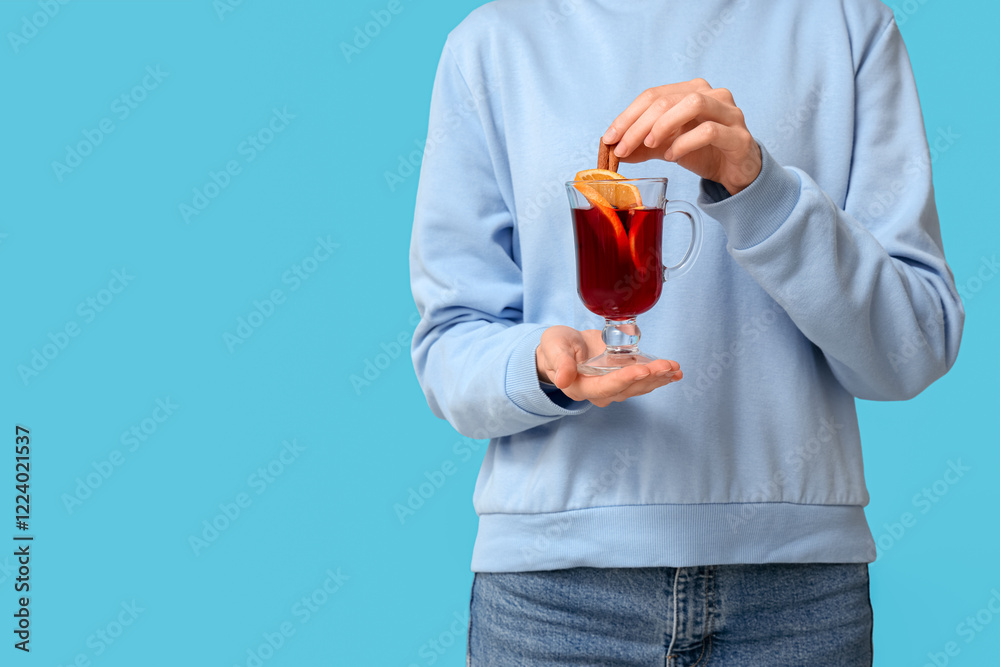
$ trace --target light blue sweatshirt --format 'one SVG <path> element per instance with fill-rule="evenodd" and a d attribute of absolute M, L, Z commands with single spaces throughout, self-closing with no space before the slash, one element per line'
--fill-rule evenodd
<path fill-rule="evenodd" d="M 889 9 L 874 0 L 632 0 L 499 0 L 475 10 L 447 39 L 434 83 L 428 138 L 420 175 L 411 248 L 412 289 L 421 317 L 411 349 L 417 375 L 432 411 L 469 437 L 491 439 L 472 497 L 480 522 L 472 559 L 472 571 L 528 571 L 580 566 L 625 567 L 781 562 L 871 562 L 876 550 L 862 510 L 868 502 L 854 399 L 904 400 L 916 395 L 951 368 L 958 351 L 965 314 L 945 259 L 932 187 L 929 149 L 908 56 Z M 668 197 L 696 201 L 705 216 L 705 244 L 692 272 L 665 284 L 659 304 L 639 317 L 644 351 L 679 362 L 684 380 L 602 409 L 540 385 L 533 357 L 545 327 L 601 328 L 603 320 L 585 309 L 576 292 L 574 239 L 564 182 L 596 164 L 597 142 L 614 118 L 645 88 L 698 78 L 731 90 L 763 152 L 763 169 L 753 184 L 735 196 L 669 162 L 621 164 L 626 177 L 669 177 Z M 665 258 L 674 263 L 688 242 L 687 224 L 675 216 L 665 222 Z M 949 129 L 933 139 L 946 143 Z"/>

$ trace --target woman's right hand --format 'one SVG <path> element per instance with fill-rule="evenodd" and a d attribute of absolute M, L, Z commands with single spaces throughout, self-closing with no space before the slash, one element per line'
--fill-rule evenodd
<path fill-rule="evenodd" d="M 588 400 L 599 408 L 650 392 L 657 388 L 681 379 L 683 375 L 676 361 L 657 360 L 648 364 L 629 366 L 602 376 L 585 376 L 577 373 L 577 364 L 599 354 L 605 349 L 600 330 L 579 331 L 567 326 L 552 326 L 544 332 L 535 353 L 536 365 L 539 379 L 556 385 L 570 398 L 577 401 Z"/>

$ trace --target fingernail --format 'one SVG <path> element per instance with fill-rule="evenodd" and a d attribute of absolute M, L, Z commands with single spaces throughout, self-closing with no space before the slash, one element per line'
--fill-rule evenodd
<path fill-rule="evenodd" d="M 609 128 L 606 132 L 602 138 L 603 143 L 608 144 L 613 143 L 616 136 L 616 132 L 614 128 Z"/>
<path fill-rule="evenodd" d="M 657 372 L 657 377 L 666 377 L 666 376 L 674 374 L 674 371 L 667 369 L 669 370 L 665 370 Z"/>
<path fill-rule="evenodd" d="M 623 146 L 619 143 L 616 147 L 614 151 L 614 153 L 618 158 L 624 157 L 624 151 Z"/>
<path fill-rule="evenodd" d="M 635 378 L 635 380 L 641 380 L 647 378 L 651 374 L 647 371 L 641 371 Z"/>

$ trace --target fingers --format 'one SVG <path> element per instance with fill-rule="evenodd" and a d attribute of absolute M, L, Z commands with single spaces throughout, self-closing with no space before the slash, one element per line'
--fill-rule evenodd
<path fill-rule="evenodd" d="M 682 94 L 660 96 L 654 99 L 640 115 L 629 125 L 615 148 L 615 154 L 620 158 L 628 157 L 634 150 L 643 144 L 643 140 L 648 134 L 657 120 L 686 96 Z"/>
<path fill-rule="evenodd" d="M 676 362 L 665 360 L 658 360 L 649 364 L 626 367 L 603 376 L 593 377 L 581 377 L 576 386 L 581 397 L 574 400 L 588 400 L 600 407 L 605 407 L 613 402 L 621 402 L 631 397 L 646 394 L 660 387 L 680 379 L 682 375 Z"/>
<path fill-rule="evenodd" d="M 603 142 L 610 145 L 620 141 L 636 121 L 640 119 L 654 102 L 663 97 L 672 97 L 676 101 L 683 98 L 686 94 L 695 91 L 702 91 L 712 89 L 704 79 L 695 79 L 690 81 L 647 89 L 642 93 L 615 119 L 602 138 Z M 637 143 L 630 140 L 626 150 L 619 146 L 614 153 L 620 157 L 624 157 L 631 153 L 641 142 L 642 136 Z"/>
<path fill-rule="evenodd" d="M 687 130 L 691 129 L 699 123 L 713 122 L 724 126 L 745 127 L 743 114 L 736 106 L 722 102 L 711 94 L 693 93 L 686 96 L 664 113 L 658 115 L 642 139 L 643 144 L 648 147 L 669 147 L 673 140 Z"/>
<path fill-rule="evenodd" d="M 634 382 L 623 391 L 610 398 L 612 401 L 617 402 L 623 401 L 629 398 L 650 393 L 656 389 L 670 383 L 678 381 L 683 378 L 683 372 L 678 369 L 665 369 L 652 374 L 647 379 Z"/>
<path fill-rule="evenodd" d="M 745 129 L 728 126 L 712 121 L 702 123 L 676 138 L 664 154 L 664 159 L 671 161 L 677 161 L 693 151 L 709 146 L 713 146 L 724 153 L 741 156 L 749 154 L 753 147 L 754 141 L 752 135 Z"/>
<path fill-rule="evenodd" d="M 602 140 L 605 144 L 612 145 L 619 141 L 625 132 L 645 111 L 652 103 L 656 96 L 655 89 L 647 89 L 636 98 L 612 123 L 602 138 Z"/>
<path fill-rule="evenodd" d="M 588 389 L 591 399 L 603 399 L 613 397 L 625 391 L 636 382 L 643 381 L 651 377 L 651 369 L 644 365 L 637 365 L 620 369 L 606 375 L 594 377 Z"/>
<path fill-rule="evenodd" d="M 710 145 L 734 156 L 738 163 L 755 150 L 753 139 L 746 127 L 744 115 L 736 105 L 732 93 L 726 88 L 715 89 L 689 82 L 646 90 L 618 117 L 605 136 L 620 136 L 614 153 L 623 160 L 634 154 L 644 159 L 659 157 L 676 162 L 682 155 L 678 150 L 670 151 L 675 141 L 684 134 L 698 129 L 702 125 L 710 125 L 687 139 L 691 147 L 685 149 L 684 155 Z M 711 124 L 737 129 L 737 132 L 719 132 Z M 662 150 L 651 152 L 655 147 Z"/>
<path fill-rule="evenodd" d="M 663 376 L 652 375 L 649 380 L 638 381 L 629 386 L 626 390 L 614 395 L 601 398 L 595 398 L 589 400 L 599 407 L 606 407 L 611 404 L 617 402 L 623 402 L 628 399 L 647 394 L 665 385 L 678 381 L 682 378 L 682 371 L 665 371 Z"/>

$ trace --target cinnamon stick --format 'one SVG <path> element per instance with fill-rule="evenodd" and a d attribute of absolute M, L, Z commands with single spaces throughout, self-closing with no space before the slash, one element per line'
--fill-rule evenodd
<path fill-rule="evenodd" d="M 617 173 L 619 164 L 619 160 L 613 151 L 614 147 L 618 144 L 610 145 L 606 144 L 601 140 L 599 144 L 598 164 L 597 168 L 612 171 Z"/>

